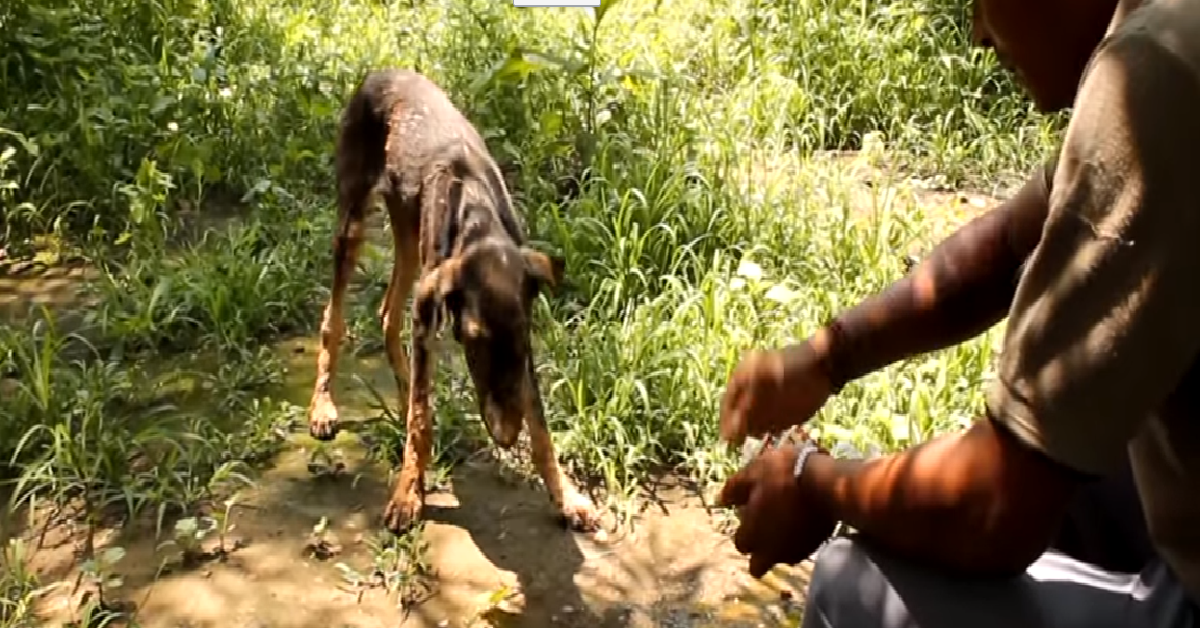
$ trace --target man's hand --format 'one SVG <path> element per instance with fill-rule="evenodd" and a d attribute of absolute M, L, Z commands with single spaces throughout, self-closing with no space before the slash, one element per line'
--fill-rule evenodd
<path fill-rule="evenodd" d="M 799 452 L 795 445 L 787 444 L 768 449 L 726 482 L 719 497 L 719 504 L 724 507 L 738 507 L 740 523 L 734 539 L 735 549 L 744 554 L 750 554 L 750 574 L 759 579 L 776 564 L 796 564 L 808 558 L 835 530 L 836 520 L 820 506 L 805 500 L 793 471 Z M 814 452 L 809 461 L 819 454 Z"/>
<path fill-rule="evenodd" d="M 720 418 L 720 434 L 723 439 L 734 446 L 740 446 L 747 436 L 758 437 L 802 424 L 820 409 L 831 394 L 832 386 L 820 357 L 809 340 L 780 350 L 764 352 L 753 352 L 744 356 L 731 375 L 722 400 Z"/>

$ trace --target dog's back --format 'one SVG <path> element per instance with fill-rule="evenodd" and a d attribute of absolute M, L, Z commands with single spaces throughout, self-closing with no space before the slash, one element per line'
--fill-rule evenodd
<path fill-rule="evenodd" d="M 515 215 L 499 169 L 490 156 L 483 138 L 439 86 L 421 74 L 408 69 L 388 69 L 369 73 L 355 92 L 342 115 L 336 155 L 339 193 L 348 212 L 361 214 L 364 208 L 355 206 L 353 199 L 361 197 L 364 187 L 398 195 L 401 206 L 415 203 L 420 194 L 422 183 L 432 166 L 458 164 L 455 169 L 477 179 L 497 201 L 496 209 L 518 243 L 524 239 L 522 220 Z M 405 216 L 392 216 L 406 222 L 416 219 L 418 208 L 412 206 Z"/>

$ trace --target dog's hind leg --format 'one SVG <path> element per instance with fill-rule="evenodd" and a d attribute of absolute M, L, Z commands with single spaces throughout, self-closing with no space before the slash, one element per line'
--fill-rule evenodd
<path fill-rule="evenodd" d="M 600 527 L 599 513 L 592 501 L 578 490 L 560 467 L 545 417 L 532 356 L 527 363 L 532 398 L 528 400 L 525 421 L 530 436 L 532 453 L 535 465 L 551 498 L 567 526 L 574 530 L 584 532 L 594 531 Z"/>
<path fill-rule="evenodd" d="M 367 193 L 362 200 L 356 203 L 357 210 L 341 213 L 333 244 L 334 272 L 330 295 L 323 312 L 320 330 L 320 346 L 318 351 L 316 379 L 309 409 L 309 429 L 312 436 L 319 440 L 332 440 L 337 434 L 339 417 L 332 393 L 333 383 L 336 377 L 339 350 L 345 332 L 344 309 L 345 296 L 356 265 L 364 235 L 363 214 Z"/>
<path fill-rule="evenodd" d="M 354 272 L 365 233 L 365 216 L 378 180 L 379 157 L 364 151 L 361 130 L 351 124 L 340 136 L 337 156 L 338 224 L 333 243 L 334 272 L 330 295 L 323 312 L 315 384 L 309 409 L 309 431 L 314 438 L 326 441 L 331 440 L 337 435 L 339 416 L 332 394 L 333 382 L 336 376 L 339 349 L 345 332 L 344 309 L 345 296 Z"/>
<path fill-rule="evenodd" d="M 336 376 L 339 349 L 345 332 L 344 309 L 345 295 L 356 266 L 365 231 L 364 222 L 372 196 L 384 172 L 386 125 L 376 112 L 371 102 L 377 95 L 364 83 L 351 99 L 341 117 L 335 155 L 338 204 L 338 223 L 333 243 L 334 271 L 330 296 L 323 313 L 315 383 L 309 410 L 309 429 L 312 436 L 320 440 L 332 440 L 337 434 L 339 417 L 332 393 L 333 382 Z"/>
<path fill-rule="evenodd" d="M 392 271 L 385 297 L 380 307 L 379 314 L 383 330 L 388 361 L 395 378 L 400 399 L 406 403 L 409 377 L 409 359 L 400 336 L 404 322 L 408 315 L 406 304 L 419 271 L 419 245 L 418 241 L 419 217 L 419 207 L 412 207 L 406 204 L 402 196 L 398 194 L 388 194 L 386 200 L 393 235 L 394 255 Z"/>

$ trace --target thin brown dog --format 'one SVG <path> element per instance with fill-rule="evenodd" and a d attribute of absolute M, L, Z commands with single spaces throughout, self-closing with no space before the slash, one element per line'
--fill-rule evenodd
<path fill-rule="evenodd" d="M 600 521 L 593 503 L 576 489 L 559 467 L 545 419 L 533 359 L 530 328 L 533 302 L 540 289 L 560 283 L 565 262 L 525 246 L 524 224 L 513 208 L 500 172 L 476 130 L 435 83 L 412 70 L 382 70 L 367 74 L 342 114 L 336 152 L 339 221 L 333 245 L 335 266 L 331 295 L 323 315 L 315 386 L 309 411 L 310 433 L 319 440 L 330 440 L 337 434 L 338 414 L 330 386 L 336 374 L 337 354 L 344 332 L 343 301 L 363 238 L 365 213 L 376 193 L 383 197 L 392 227 L 395 257 L 390 280 L 380 312 L 388 358 L 401 394 L 407 389 L 407 437 L 401 471 L 384 515 L 386 527 L 399 534 L 422 514 L 425 472 L 431 455 L 433 423 L 430 407 L 430 390 L 435 355 L 434 334 L 446 324 L 462 346 L 482 416 L 496 445 L 508 449 L 518 440 L 523 424 L 528 426 L 535 463 L 557 508 L 570 526 L 578 530 L 594 530 Z M 407 356 L 400 340 L 403 309 L 414 283 L 411 356 Z"/>

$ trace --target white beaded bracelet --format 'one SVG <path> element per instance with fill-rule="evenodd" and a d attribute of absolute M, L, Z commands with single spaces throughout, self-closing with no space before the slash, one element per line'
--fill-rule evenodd
<path fill-rule="evenodd" d="M 790 429 L 778 435 L 764 437 L 756 449 L 750 438 L 743 444 L 742 463 L 744 466 L 773 445 L 778 446 L 788 442 L 796 443 L 797 431 L 804 434 L 802 430 Z M 793 468 L 793 476 L 798 478 L 809 456 L 821 450 L 816 441 L 804 435 L 804 440 L 798 444 L 800 451 Z"/>
<path fill-rule="evenodd" d="M 803 444 L 797 458 L 793 468 L 793 477 L 798 479 L 801 474 L 808 457 L 819 450 L 817 444 L 812 440 L 806 440 Z"/>

